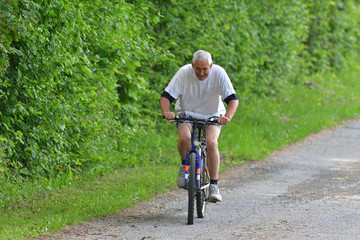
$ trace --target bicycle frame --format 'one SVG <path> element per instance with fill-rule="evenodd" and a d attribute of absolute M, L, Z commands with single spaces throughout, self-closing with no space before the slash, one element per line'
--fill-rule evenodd
<path fill-rule="evenodd" d="M 202 141 L 203 139 L 202 134 L 203 134 L 205 130 L 204 128 L 209 125 L 212 125 L 217 124 L 217 117 L 213 117 L 208 119 L 194 119 L 190 117 L 184 118 L 182 118 L 176 117 L 174 121 L 177 122 L 183 122 L 192 123 L 193 126 L 191 136 L 191 149 L 187 152 L 185 162 L 185 188 L 187 188 L 188 184 L 188 179 L 189 173 L 188 175 L 189 165 L 189 155 L 194 152 L 196 153 L 198 157 L 196 173 L 197 174 L 196 178 L 197 182 L 197 190 L 198 190 L 202 189 L 201 184 L 201 173 L 202 161 L 201 154 L 202 148 L 204 144 Z"/>
<path fill-rule="evenodd" d="M 204 126 L 199 124 L 198 125 L 196 121 L 193 121 L 193 130 L 191 136 L 191 148 L 189 152 L 187 153 L 185 161 L 185 188 L 187 187 L 188 181 L 188 171 L 189 169 L 188 158 L 191 153 L 194 152 L 198 155 L 198 159 L 196 167 L 197 191 L 201 189 L 201 180 L 200 182 L 201 174 L 201 168 L 202 162 L 201 153 L 202 149 L 201 136 Z M 198 142 L 197 138 L 198 139 L 200 140 Z M 197 137 L 196 135 L 197 132 Z"/>

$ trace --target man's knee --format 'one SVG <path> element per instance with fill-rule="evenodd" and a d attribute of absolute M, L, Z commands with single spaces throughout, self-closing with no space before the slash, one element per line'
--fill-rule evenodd
<path fill-rule="evenodd" d="M 217 139 L 215 139 L 209 138 L 211 139 L 207 139 L 206 142 L 206 146 L 208 151 L 213 151 L 218 149 L 218 143 Z"/>
<path fill-rule="evenodd" d="M 185 136 L 181 136 L 181 138 L 179 135 L 178 144 L 181 146 L 189 146 L 190 144 L 190 136 L 189 138 Z"/>
<path fill-rule="evenodd" d="M 190 129 L 188 125 L 185 123 L 184 123 L 178 126 L 178 137 L 179 143 L 184 144 L 188 144 L 190 143 L 191 135 Z"/>
<path fill-rule="evenodd" d="M 218 138 L 220 134 L 220 129 L 216 126 L 209 126 L 208 133 L 207 132 L 206 142 L 208 151 L 217 151 L 218 147 Z"/>

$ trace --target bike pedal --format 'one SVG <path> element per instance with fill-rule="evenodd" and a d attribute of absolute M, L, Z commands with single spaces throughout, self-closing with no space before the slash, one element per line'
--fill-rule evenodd
<path fill-rule="evenodd" d="M 205 199 L 206 202 L 212 203 L 216 203 L 219 202 L 215 199 Z"/>

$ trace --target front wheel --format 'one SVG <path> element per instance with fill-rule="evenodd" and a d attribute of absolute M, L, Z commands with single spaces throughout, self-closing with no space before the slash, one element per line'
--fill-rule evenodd
<path fill-rule="evenodd" d="M 188 173 L 189 174 L 188 191 L 188 224 L 191 225 L 193 224 L 194 214 L 194 204 L 196 189 L 196 162 L 197 156 L 195 152 L 194 152 L 190 154 L 190 165 Z"/>

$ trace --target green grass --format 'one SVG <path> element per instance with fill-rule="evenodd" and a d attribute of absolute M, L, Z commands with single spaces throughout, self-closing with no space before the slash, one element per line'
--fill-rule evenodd
<path fill-rule="evenodd" d="M 95 178 L 90 181 L 83 182 L 76 186 L 54 191 L 46 191 L 29 198 L 22 199 L 13 204 L 2 209 L 2 213 L 0 217 L 0 239 L 20 239 L 31 236 L 36 236 L 52 230 L 60 229 L 69 224 L 73 224 L 103 216 L 116 211 L 133 205 L 142 200 L 150 199 L 152 195 L 159 194 L 164 192 L 175 184 L 174 178 L 170 177 L 176 175 L 177 167 L 172 165 L 167 166 L 155 167 L 143 167 L 127 169 L 119 169 L 105 176 Z"/>
<path fill-rule="evenodd" d="M 176 132 L 173 125 L 164 123 L 164 128 L 159 130 L 161 136 L 146 136 L 140 139 L 142 143 L 136 147 L 137 151 L 151 151 L 150 159 L 144 159 L 145 166 L 130 168 L 117 168 L 113 170 L 104 170 L 102 177 L 84 177 L 77 180 L 56 179 L 51 182 L 42 181 L 29 183 L 25 183 L 21 186 L 10 186 L 6 189 L 12 189 L 14 198 L 8 201 L 1 207 L 0 224 L 0 239 L 23 239 L 49 233 L 54 230 L 58 230 L 67 225 L 74 224 L 103 216 L 131 206 L 140 201 L 149 199 L 154 195 L 163 193 L 175 185 L 178 157 L 176 151 Z M 231 124 L 223 128 L 220 140 L 220 150 L 226 157 L 221 169 L 226 171 L 226 166 L 233 164 L 238 165 L 250 160 L 262 160 L 272 151 L 288 144 L 302 139 L 311 133 L 331 127 L 345 119 L 351 119 L 359 116 L 360 108 L 359 94 L 360 90 L 360 82 L 357 78 L 360 74 L 360 66 L 355 66 L 337 75 L 325 74 L 307 80 L 308 84 L 285 89 L 275 97 L 252 99 L 240 105 L 237 113 Z M 162 157 L 156 159 L 157 154 Z"/>
<path fill-rule="evenodd" d="M 360 110 L 359 92 L 360 88 L 360 84 L 358 80 L 360 73 L 359 66 L 350 72 L 343 72 L 339 77 L 331 74 L 310 79 L 311 86 L 305 85 L 297 86 L 290 89 L 286 89 L 278 96 L 267 98 L 254 99 L 250 105 L 241 106 L 234 120 L 230 125 L 225 127 L 220 140 L 220 148 L 232 155 L 235 161 L 263 159 L 272 151 L 288 144 L 302 139 L 310 134 L 332 126 L 340 122 L 345 119 L 351 119 L 359 116 Z"/>

